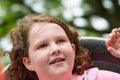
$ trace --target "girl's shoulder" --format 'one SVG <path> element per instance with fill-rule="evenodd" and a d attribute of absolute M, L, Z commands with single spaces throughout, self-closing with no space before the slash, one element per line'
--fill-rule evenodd
<path fill-rule="evenodd" d="M 103 70 L 99 70 L 96 66 L 95 68 L 91 68 L 85 71 L 84 74 L 80 75 L 77 75 L 76 78 L 78 80 L 119 80 L 120 78 L 120 74 L 109 71 Z"/>

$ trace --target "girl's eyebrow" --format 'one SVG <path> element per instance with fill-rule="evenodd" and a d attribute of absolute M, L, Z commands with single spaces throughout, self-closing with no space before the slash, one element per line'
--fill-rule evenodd
<path fill-rule="evenodd" d="M 48 40 L 39 40 L 35 41 L 35 42 L 33 46 L 38 46 L 36 45 L 44 43 Z"/>
<path fill-rule="evenodd" d="M 61 36 L 57 36 L 56 38 L 67 38 L 67 36 L 63 35 L 59 35 Z"/>

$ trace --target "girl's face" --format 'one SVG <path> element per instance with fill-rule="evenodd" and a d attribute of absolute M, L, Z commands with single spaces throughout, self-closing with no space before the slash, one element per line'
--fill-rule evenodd
<path fill-rule="evenodd" d="M 28 42 L 29 40 L 29 58 L 24 58 L 23 61 L 24 64 L 28 70 L 35 71 L 40 79 L 44 79 L 51 76 L 52 77 L 63 75 L 65 76 L 69 74 L 72 74 L 72 70 L 74 65 L 75 47 L 75 45 L 71 43 L 70 42 L 64 30 L 58 25 L 54 23 L 37 23 L 33 24 L 31 29 L 29 33 L 29 37 Z"/>

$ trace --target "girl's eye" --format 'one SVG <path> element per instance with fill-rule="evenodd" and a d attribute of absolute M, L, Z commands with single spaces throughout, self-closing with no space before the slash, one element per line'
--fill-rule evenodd
<path fill-rule="evenodd" d="M 48 44 L 41 44 L 38 48 L 38 49 L 47 47 Z"/>
<path fill-rule="evenodd" d="M 62 43 L 66 41 L 65 39 L 61 39 L 57 40 L 57 43 Z"/>

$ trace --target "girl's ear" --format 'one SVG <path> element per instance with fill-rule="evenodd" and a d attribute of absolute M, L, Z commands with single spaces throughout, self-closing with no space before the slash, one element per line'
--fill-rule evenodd
<path fill-rule="evenodd" d="M 75 44 L 72 43 L 72 47 L 75 52 L 76 49 Z"/>
<path fill-rule="evenodd" d="M 24 57 L 23 59 L 23 63 L 28 70 L 33 71 L 34 71 L 32 67 L 30 59 L 28 57 Z"/>

